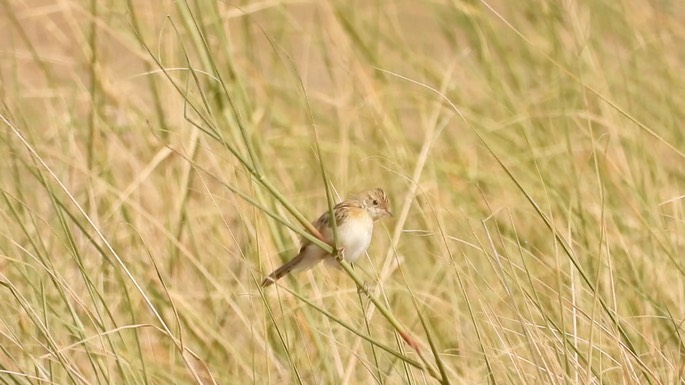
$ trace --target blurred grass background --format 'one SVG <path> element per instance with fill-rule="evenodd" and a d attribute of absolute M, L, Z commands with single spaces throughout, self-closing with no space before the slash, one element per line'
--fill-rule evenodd
<path fill-rule="evenodd" d="M 265 212 L 299 226 L 271 191 L 248 172 L 252 167 L 307 217 L 313 219 L 328 207 L 316 150 L 317 136 L 327 174 L 340 197 L 378 185 L 391 194 L 395 218 L 377 224 L 372 246 L 357 268 L 427 353 L 431 337 L 445 372 L 444 384 L 681 384 L 684 366 L 684 260 L 685 135 L 682 128 L 685 106 L 685 3 L 677 1 L 385 1 L 139 2 L 119 0 L 0 1 L 0 147 L 0 384 L 30 384 L 435 383 L 428 373 L 376 347 L 344 327 L 343 323 L 415 360 L 415 354 L 342 273 L 321 268 L 283 281 L 297 296 L 280 288 L 258 291 L 259 280 L 297 250 L 298 235 Z M 234 190 L 263 205 L 257 209 Z"/>

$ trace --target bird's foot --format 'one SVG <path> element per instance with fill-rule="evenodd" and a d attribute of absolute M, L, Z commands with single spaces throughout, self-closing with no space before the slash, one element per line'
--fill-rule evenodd
<path fill-rule="evenodd" d="M 335 257 L 338 262 L 341 262 L 343 259 L 344 261 L 345 253 L 344 248 L 340 248 L 335 250 Z"/>

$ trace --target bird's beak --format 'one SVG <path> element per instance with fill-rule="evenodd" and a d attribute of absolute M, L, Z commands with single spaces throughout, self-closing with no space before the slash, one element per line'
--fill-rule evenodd
<path fill-rule="evenodd" d="M 393 217 L 393 215 L 390 211 L 386 209 L 385 212 L 387 216 L 392 217 Z"/>

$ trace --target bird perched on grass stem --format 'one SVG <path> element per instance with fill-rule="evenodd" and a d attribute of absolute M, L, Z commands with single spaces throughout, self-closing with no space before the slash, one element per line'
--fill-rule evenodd
<path fill-rule="evenodd" d="M 344 260 L 353 264 L 369 246 L 372 237 L 374 221 L 393 214 L 388 210 L 390 205 L 389 198 L 381 188 L 376 188 L 356 195 L 351 198 L 336 205 L 333 210 L 335 217 L 338 239 Z M 303 238 L 299 253 L 291 260 L 274 271 L 265 278 L 261 284 L 262 287 L 267 287 L 289 273 L 309 270 L 320 262 L 338 263 L 333 256 L 308 240 Z M 334 235 L 329 210 L 318 218 L 312 225 L 320 232 L 326 242 L 333 245 L 334 241 Z"/>

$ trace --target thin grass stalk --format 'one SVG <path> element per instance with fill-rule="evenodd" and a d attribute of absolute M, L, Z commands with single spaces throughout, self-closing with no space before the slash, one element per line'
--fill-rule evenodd
<path fill-rule="evenodd" d="M 341 319 L 323 308 L 315 304 L 304 296 L 295 291 L 283 286 L 282 288 L 299 299 L 301 301 L 313 308 L 318 312 L 327 317 L 346 329 L 363 339 L 406 363 L 418 369 L 424 369 L 424 365 L 422 363 L 412 359 L 396 351 L 379 341 L 377 341 L 368 335 L 359 331 Z"/>
<path fill-rule="evenodd" d="M 173 336 L 172 332 L 150 299 L 148 295 L 119 255 L 113 248 L 108 240 L 78 202 L 66 186 L 52 170 L 14 125 L 2 115 L 0 115 L 0 120 L 10 129 L 42 167 L 58 185 L 61 190 L 67 195 L 69 199 L 90 226 L 95 232 L 104 245 L 106 250 L 113 256 L 118 265 L 124 272 L 130 281 L 136 288 L 145 302 L 151 312 L 169 336 Z M 183 354 L 181 354 L 186 367 L 199 385 L 202 382 L 192 365 Z M 180 352 L 184 351 L 178 343 L 176 339 L 173 339 L 176 347 Z"/>
<path fill-rule="evenodd" d="M 211 131 L 201 125 L 188 117 L 186 117 L 188 122 L 223 145 L 226 148 L 236 157 L 241 165 L 273 196 L 304 226 L 309 233 L 315 236 L 319 242 L 312 241 L 321 247 L 326 242 L 318 231 L 304 215 L 291 204 L 287 200 L 283 194 L 278 191 L 274 185 L 259 172 L 253 166 L 238 150 L 230 145 L 216 134 L 217 130 L 215 128 Z M 157 64 L 167 79 L 177 91 L 184 99 L 185 105 L 190 106 L 193 110 L 207 126 L 214 127 L 211 123 L 190 100 L 186 97 L 187 93 L 179 86 L 159 60 L 154 55 L 147 45 L 140 40 L 148 53 Z M 196 72 L 189 67 L 190 73 L 196 76 Z M 189 58 L 186 54 L 186 59 L 189 63 Z M 325 251 L 329 246 L 324 246 Z M 138 39 L 143 39 L 139 35 Z"/>

